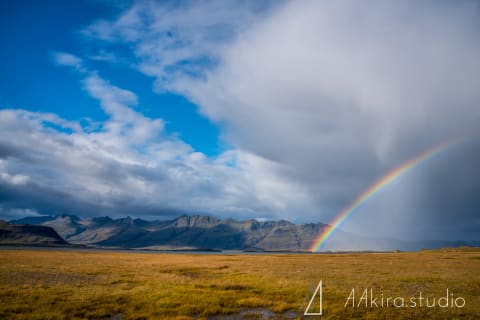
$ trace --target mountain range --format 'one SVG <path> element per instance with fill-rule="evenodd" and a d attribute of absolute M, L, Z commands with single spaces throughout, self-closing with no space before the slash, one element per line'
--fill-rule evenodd
<path fill-rule="evenodd" d="M 222 220 L 214 217 L 203 215 L 184 215 L 172 220 L 162 221 L 158 220 L 150 221 L 139 219 L 126 218 L 114 219 L 107 217 L 100 217 L 88 219 L 82 219 L 76 216 L 66 215 L 52 216 L 28 217 L 10 222 L 16 224 L 28 224 L 48 226 L 56 230 L 66 241 L 76 244 L 93 245 L 105 247 L 142 248 L 152 248 L 167 249 L 171 248 L 236 250 L 307 251 L 314 239 L 326 226 L 322 223 L 297 225 L 284 220 L 262 222 L 255 220 L 238 221 L 231 219 Z"/>
<path fill-rule="evenodd" d="M 202 250 L 206 249 L 256 251 L 288 251 L 301 252 L 308 251 L 317 237 L 328 225 L 320 223 L 295 224 L 285 220 L 275 221 L 258 221 L 253 219 L 242 221 L 231 219 L 220 219 L 206 215 L 184 215 L 171 220 L 157 220 L 151 221 L 140 219 L 134 219 L 130 217 L 115 219 L 108 217 L 98 217 L 85 219 L 72 215 L 59 215 L 57 216 L 43 216 L 27 217 L 9 222 L 13 224 L 36 225 L 53 228 L 65 241 L 71 244 L 104 247 L 169 250 Z M 385 251 L 390 250 L 417 250 L 425 248 L 432 248 L 466 246 L 480 246 L 480 242 L 450 241 L 402 241 L 397 239 L 366 237 L 344 232 L 339 229 L 329 241 L 325 249 L 338 251 L 363 250 Z"/>

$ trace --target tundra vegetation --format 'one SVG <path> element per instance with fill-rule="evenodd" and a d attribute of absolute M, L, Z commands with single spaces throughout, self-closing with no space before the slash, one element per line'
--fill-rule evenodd
<path fill-rule="evenodd" d="M 368 319 L 480 319 L 480 249 L 460 248 L 429 251 L 389 253 L 301 254 L 181 254 L 70 251 L 64 250 L 0 250 L 0 319 L 220 319 L 241 314 L 243 318 L 302 318 L 304 309 L 319 280 L 323 280 L 323 319 L 363 318 Z M 466 302 L 463 308 L 390 308 L 345 307 L 345 302 L 353 287 L 360 293 L 364 288 L 371 288 L 379 295 L 410 297 L 422 293 L 431 297 L 443 297 L 447 288 L 457 297 L 462 296 Z"/>

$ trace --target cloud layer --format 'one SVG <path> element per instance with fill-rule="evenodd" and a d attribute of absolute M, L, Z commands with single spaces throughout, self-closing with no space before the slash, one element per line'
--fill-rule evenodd
<path fill-rule="evenodd" d="M 301 204 L 303 195 L 291 185 L 281 181 L 275 171 L 275 166 L 268 161 L 247 152 L 236 150 L 226 152 L 211 160 L 176 137 L 166 135 L 163 129 L 165 123 L 160 119 L 150 119 L 132 109 L 137 103 L 137 97 L 133 92 L 116 87 L 84 67 L 81 59 L 72 55 L 62 53 L 57 55 L 57 62 L 82 71 L 84 89 L 97 100 L 109 119 L 99 125 L 65 121 L 52 114 L 35 113 L 21 110 L 0 110 L 0 183 L 3 213 L 10 216 L 31 208 L 41 213 L 69 213 L 90 216 L 105 214 L 120 216 L 128 214 L 136 216 L 168 216 L 177 215 L 181 212 L 204 212 L 242 216 L 271 217 L 294 210 L 293 203 Z"/>
<path fill-rule="evenodd" d="M 82 34 L 96 43 L 99 56 L 113 57 L 116 46 L 129 48 L 127 56 L 107 60 L 129 61 L 132 68 L 154 78 L 153 88 L 158 92 L 171 91 L 184 95 L 197 104 L 201 113 L 224 128 L 224 138 L 235 148 L 215 158 L 207 158 L 176 138 L 164 135 L 162 119 L 150 119 L 131 109 L 138 102 L 134 93 L 116 87 L 93 72 L 87 71 L 78 57 L 62 53 L 57 56 L 57 63 L 72 67 L 84 75 L 83 86 L 111 118 L 95 130 L 48 115 L 12 110 L 2 111 L 2 186 L 9 195 L 5 206 L 16 208 L 20 202 L 19 187 L 33 193 L 46 190 L 63 205 L 56 210 L 85 208 L 84 212 L 148 212 L 153 215 L 164 210 L 198 210 L 230 215 L 282 217 L 298 221 L 328 221 L 365 189 L 389 170 L 429 148 L 457 136 L 477 136 L 480 120 L 480 78 L 479 7 L 476 2 L 442 3 L 435 1 L 405 1 L 394 3 L 346 1 L 290 1 L 258 6 L 257 2 L 187 1 L 179 5 L 161 2 L 137 1 L 114 19 L 97 21 L 83 30 Z M 480 229 L 478 196 L 480 189 L 478 139 L 472 138 L 442 158 L 407 175 L 383 193 L 382 197 L 370 204 L 345 227 L 362 233 L 407 235 L 411 237 L 472 238 Z M 48 209 L 46 197 L 32 200 Z M 8 137 L 23 136 L 20 144 Z"/>

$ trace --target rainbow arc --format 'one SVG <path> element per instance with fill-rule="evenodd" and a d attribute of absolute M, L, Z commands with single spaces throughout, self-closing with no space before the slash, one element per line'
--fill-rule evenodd
<path fill-rule="evenodd" d="M 310 248 L 310 251 L 317 252 L 323 248 L 333 234 L 346 220 L 354 211 L 360 207 L 373 196 L 385 187 L 402 175 L 412 169 L 429 159 L 433 158 L 446 150 L 451 146 L 455 145 L 460 142 L 466 139 L 462 138 L 449 141 L 436 146 L 425 151 L 395 168 L 386 174 L 374 183 L 365 191 L 356 198 L 354 202 L 340 212 L 328 226 L 318 236 Z"/>

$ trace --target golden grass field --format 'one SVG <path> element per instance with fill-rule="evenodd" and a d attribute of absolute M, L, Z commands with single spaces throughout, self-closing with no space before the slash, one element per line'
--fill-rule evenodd
<path fill-rule="evenodd" d="M 211 254 L 151 254 L 141 253 L 38 250 L 4 250 L 0 251 L 0 319 L 200 319 L 245 318 L 256 319 L 268 316 L 272 318 L 300 318 L 316 284 L 323 278 L 323 316 L 304 317 L 314 319 L 480 319 L 480 249 L 426 251 L 411 253 L 328 254 L 263 254 L 259 255 Z M 422 291 L 424 295 L 442 297 L 447 289 L 466 300 L 464 308 L 360 308 L 343 307 L 352 287 L 362 290 L 368 288 L 393 296 L 412 296 Z"/>

